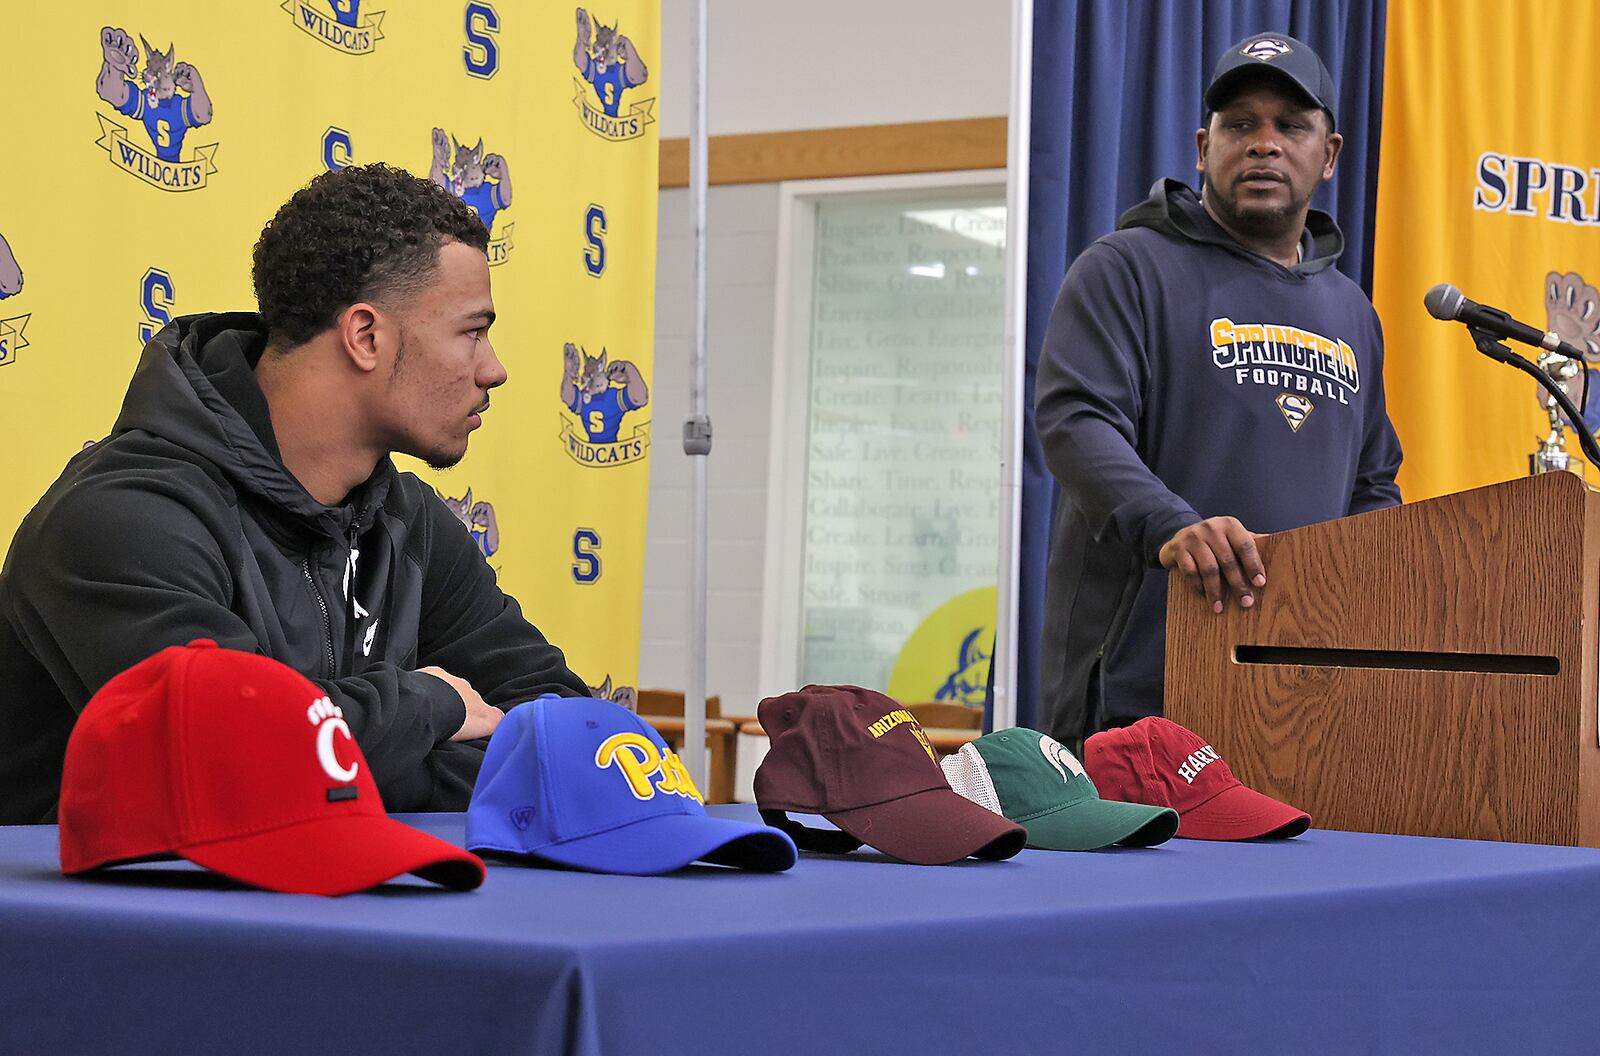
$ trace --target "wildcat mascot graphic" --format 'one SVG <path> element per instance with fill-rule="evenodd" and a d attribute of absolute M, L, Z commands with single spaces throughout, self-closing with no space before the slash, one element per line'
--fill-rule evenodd
<path fill-rule="evenodd" d="M 142 123 L 153 153 L 131 138 L 127 127 L 103 114 L 98 115 L 103 136 L 95 144 L 106 150 L 113 164 L 150 185 L 166 191 L 189 191 L 202 189 L 216 168 L 212 160 L 218 144 L 192 147 L 189 158 L 182 157 L 186 134 L 211 122 L 214 108 L 199 70 L 188 62 L 176 61 L 175 44 L 160 52 L 141 35 L 144 58 L 143 70 L 139 69 L 139 48 L 126 30 L 107 26 L 100 33 L 102 64 L 96 82 L 96 94 L 119 114 Z"/>
<path fill-rule="evenodd" d="M 636 364 L 628 360 L 609 360 L 605 349 L 595 358 L 573 343 L 564 345 L 563 375 L 560 393 L 562 403 L 577 419 L 577 428 L 569 421 L 563 420 L 563 437 L 569 456 L 581 464 L 598 467 L 621 465 L 640 460 L 645 456 L 649 444 L 648 422 L 636 425 L 629 436 L 621 436 L 625 415 L 646 407 L 649 399 L 648 386 Z"/>
<path fill-rule="evenodd" d="M 470 486 L 462 498 L 454 498 L 440 493 L 441 499 L 468 531 L 486 558 L 491 557 L 500 549 L 500 537 L 496 515 L 492 504 L 486 501 L 475 501 Z"/>
<path fill-rule="evenodd" d="M 337 52 L 353 56 L 371 55 L 384 37 L 381 27 L 385 12 L 368 10 L 363 18 L 362 0 L 283 0 L 281 8 L 301 31 Z"/>
<path fill-rule="evenodd" d="M 573 62 L 583 81 L 574 83 L 578 93 L 573 98 L 586 127 L 602 138 L 616 142 L 637 138 L 655 121 L 651 113 L 655 98 L 630 103 L 627 113 L 621 112 L 623 92 L 644 85 L 648 79 L 648 70 L 632 40 L 620 32 L 620 23 L 607 26 L 593 19 L 584 7 L 576 8 L 576 41 L 573 53 Z M 593 90 L 593 103 L 586 88 Z"/>
<path fill-rule="evenodd" d="M 30 317 L 30 313 L 0 319 L 0 367 L 13 362 L 18 351 L 29 344 L 23 336 L 23 331 Z M 20 264 L 4 236 L 0 234 L 0 301 L 21 293 L 23 286 L 23 274 Z"/>
<path fill-rule="evenodd" d="M 512 247 L 513 224 L 503 224 L 499 238 L 494 237 L 495 219 L 500 212 L 510 207 L 512 200 L 512 186 L 508 165 L 504 157 L 496 153 L 485 154 L 482 138 L 470 149 L 440 127 L 432 130 L 432 162 L 429 173 L 429 180 L 452 193 L 470 207 L 484 224 L 491 237 L 487 251 L 489 266 L 505 263 Z"/>

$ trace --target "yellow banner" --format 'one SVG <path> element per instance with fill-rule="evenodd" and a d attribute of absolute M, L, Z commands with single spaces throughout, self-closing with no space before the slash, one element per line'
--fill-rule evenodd
<path fill-rule="evenodd" d="M 1600 71 L 1594 72 L 1593 43 L 1600 38 L 1600 8 L 1584 3 L 1532 4 L 1512 8 L 1497 0 L 1411 0 L 1389 4 L 1375 243 L 1374 300 L 1386 330 L 1388 405 L 1406 451 L 1399 483 L 1408 501 L 1505 480 L 1528 472 L 1528 458 L 1549 428 L 1531 378 L 1478 354 L 1464 326 L 1431 319 L 1422 298 L 1433 284 L 1451 282 L 1470 299 L 1504 309 L 1524 321 L 1600 353 L 1600 129 L 1585 117 L 1587 101 L 1600 93 Z M 1541 73 L 1518 72 L 1518 57 L 1535 57 Z M 1532 360 L 1538 350 L 1518 348 Z"/>
<path fill-rule="evenodd" d="M 46 174 L 16 159 L 0 173 L 0 407 L 10 438 L 0 497 L 0 541 L 5 541 L 72 454 L 109 432 L 144 340 L 176 315 L 253 307 L 249 255 L 263 224 L 291 193 L 323 169 L 383 160 L 443 185 L 474 209 L 489 230 L 497 349 L 510 374 L 461 466 L 442 474 L 405 461 L 431 483 L 477 539 L 505 588 L 591 684 L 617 695 L 637 678 L 650 431 L 658 146 L 659 0 L 606 0 L 596 8 L 492 1 L 386 4 L 379 0 L 172 0 L 152 6 L 95 0 L 62 8 L 9 3 L 0 14 L 0 36 L 11 43 L 8 74 L 32 102 L 8 109 L 7 139 L 51 160 Z M 176 88 L 148 89 L 140 74 L 150 54 L 171 49 Z"/>

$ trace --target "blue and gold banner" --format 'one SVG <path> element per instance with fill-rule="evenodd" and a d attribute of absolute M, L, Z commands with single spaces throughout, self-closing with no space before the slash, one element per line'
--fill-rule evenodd
<path fill-rule="evenodd" d="M 1600 32 L 1600 10 L 1586 3 L 1534 4 L 1512 10 L 1491 0 L 1414 0 L 1389 4 L 1373 296 L 1386 332 L 1388 406 L 1406 451 L 1399 483 L 1408 502 L 1527 474 L 1529 456 L 1550 429 L 1531 378 L 1478 354 L 1465 327 L 1432 319 L 1422 305 L 1425 292 L 1439 282 L 1453 283 L 1471 300 L 1491 304 L 1584 349 L 1592 367 L 1600 361 L 1600 132 L 1582 116 L 1591 77 L 1600 92 L 1600 73 L 1591 73 L 1593 44 Z M 1545 74 L 1520 73 L 1507 66 L 1507 56 L 1536 55 Z M 1568 439 L 1577 466 L 1578 445 Z"/>
<path fill-rule="evenodd" d="M 621 696 L 637 677 L 650 430 L 658 146 L 659 0 L 607 0 L 599 7 L 468 2 L 376 4 L 368 0 L 170 0 L 160 5 L 95 0 L 62 8 L 10 4 L 0 16 L 0 33 L 11 44 L 9 75 L 29 101 L 7 110 L 7 139 L 19 153 L 0 175 L 0 399 L 8 424 L 0 539 L 6 539 L 72 454 L 109 431 L 144 341 L 178 314 L 251 308 L 250 254 L 262 226 L 293 191 L 322 170 L 382 159 L 445 187 L 473 208 L 489 230 L 497 349 L 511 376 L 461 466 L 442 474 L 405 462 L 431 483 L 472 533 L 508 591 L 591 684 Z"/>

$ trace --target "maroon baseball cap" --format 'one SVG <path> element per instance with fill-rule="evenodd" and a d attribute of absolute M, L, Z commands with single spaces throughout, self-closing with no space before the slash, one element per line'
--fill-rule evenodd
<path fill-rule="evenodd" d="M 864 843 L 913 864 L 946 864 L 971 856 L 991 860 L 1009 859 L 1026 845 L 1026 831 L 1020 826 L 953 792 L 919 723 L 909 711 L 884 694 L 853 686 L 810 686 L 760 702 L 757 715 L 772 744 L 755 777 L 755 793 L 764 821 L 787 832 L 801 849 L 847 854 Z M 811 829 L 787 817 L 786 811 L 820 814 L 843 831 Z"/>
<path fill-rule="evenodd" d="M 1178 837 L 1214 840 L 1237 840 L 1265 837 L 1288 838 L 1304 833 L 1312 821 L 1307 813 L 1244 786 L 1212 746 L 1185 727 L 1161 717 L 1146 717 L 1130 726 L 1093 734 L 1086 743 L 1083 762 L 1095 786 L 1106 799 L 1171 807 L 1180 813 Z"/>

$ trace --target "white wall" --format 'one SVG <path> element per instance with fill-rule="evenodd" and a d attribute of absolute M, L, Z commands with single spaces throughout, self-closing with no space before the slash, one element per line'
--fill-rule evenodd
<path fill-rule="evenodd" d="M 767 472 L 777 245 L 777 184 L 711 188 L 708 203 L 708 405 L 714 428 L 713 449 L 709 458 L 708 693 L 722 695 L 725 713 L 754 714 L 759 668 Z M 681 423 L 688 413 L 693 297 L 688 191 L 662 191 L 657 268 L 652 457 L 644 586 L 640 686 L 685 690 L 688 682 L 688 604 L 692 470 L 681 449 Z"/>
<path fill-rule="evenodd" d="M 1005 115 L 1009 91 L 1010 5 L 1002 0 L 815 0 L 799 3 L 771 0 L 710 0 L 710 124 L 712 135 Z M 724 712 L 752 714 L 758 699 L 762 597 L 778 217 L 777 185 L 711 187 L 708 204 L 708 396 L 715 441 L 708 467 L 711 528 L 709 540 L 708 692 L 722 695 Z M 691 474 L 678 437 L 687 412 L 692 318 L 692 263 L 687 190 L 661 192 L 657 281 L 652 454 L 639 685 L 684 690 L 688 680 L 688 596 Z M 663 61 L 659 76 L 663 138 L 688 135 L 691 0 L 663 0 Z"/>
<path fill-rule="evenodd" d="M 1005 0 L 708 0 L 709 24 L 708 124 L 712 135 L 998 116 L 1007 113 L 1009 91 L 1010 3 Z M 661 137 L 685 137 L 689 134 L 692 0 L 662 0 Z"/>

